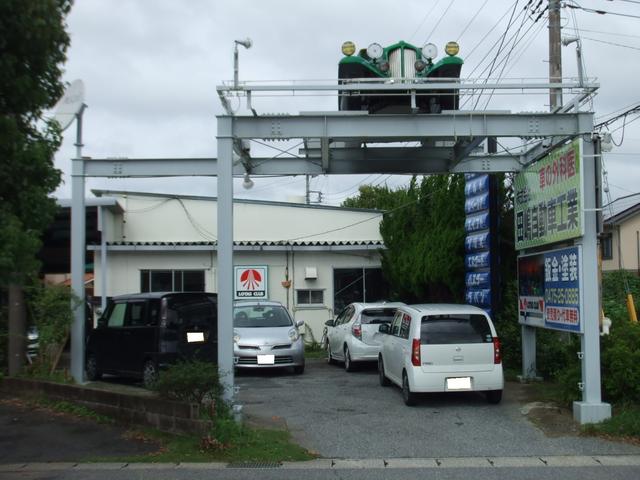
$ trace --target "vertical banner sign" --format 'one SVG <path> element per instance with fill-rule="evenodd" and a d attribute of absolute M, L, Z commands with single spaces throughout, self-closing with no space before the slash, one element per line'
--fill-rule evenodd
<path fill-rule="evenodd" d="M 234 292 L 234 299 L 243 299 L 268 298 L 267 293 L 268 277 L 267 279 L 268 270 L 268 266 L 234 266 L 235 285 Z"/>
<path fill-rule="evenodd" d="M 524 325 L 575 332 L 582 332 L 581 306 L 582 302 L 582 267 L 581 246 L 572 247 L 518 257 L 519 322 Z"/>
<path fill-rule="evenodd" d="M 556 149 L 518 174 L 514 179 L 515 195 L 514 202 L 516 249 L 519 250 L 562 241 L 582 236 L 584 223 L 581 159 L 581 139 L 576 139 L 569 144 Z"/>
<path fill-rule="evenodd" d="M 496 293 L 494 276 L 497 275 L 497 247 L 495 243 L 497 238 L 496 223 L 492 217 L 491 206 L 493 202 L 492 195 L 496 195 L 492 186 L 495 181 L 487 174 L 465 174 L 465 250 L 466 254 L 465 259 L 465 299 L 467 303 L 479 306 L 491 313 Z"/>

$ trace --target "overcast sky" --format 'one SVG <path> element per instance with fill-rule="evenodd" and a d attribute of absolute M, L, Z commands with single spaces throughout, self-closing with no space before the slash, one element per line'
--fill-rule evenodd
<path fill-rule="evenodd" d="M 84 155 L 96 158 L 216 157 L 216 116 L 223 113 L 215 87 L 233 78 L 233 40 L 250 37 L 254 43 L 250 50 L 240 49 L 240 81 L 295 80 L 336 80 L 342 41 L 352 40 L 360 49 L 375 41 L 384 46 L 404 39 L 420 46 L 429 41 L 436 44 L 441 53 L 446 41 L 457 40 L 461 47 L 459 55 L 465 60 L 462 78 L 485 78 L 513 11 L 514 19 L 507 40 L 520 29 L 518 45 L 506 44 L 501 59 L 511 50 L 508 61 L 495 67 L 491 77 L 548 78 L 548 36 L 546 14 L 534 22 L 547 0 L 533 13 L 539 0 L 532 1 L 525 13 L 528 0 L 408 0 L 394 3 L 375 0 L 360 1 L 238 0 L 227 2 L 208 0 L 77 0 L 67 21 L 71 39 L 64 80 L 70 82 L 80 77 L 85 83 L 87 109 L 84 116 Z M 586 74 L 601 83 L 592 107 L 597 119 L 640 102 L 640 17 L 640 2 L 628 0 L 580 0 L 571 4 L 611 12 L 603 15 L 579 9 L 562 8 L 563 36 L 576 35 L 575 27 L 580 29 Z M 621 121 L 611 126 L 615 143 L 621 143 L 604 158 L 612 199 L 640 191 L 640 124 L 632 114 L 623 130 Z M 206 195 L 216 195 L 216 178 L 122 180 L 89 178 L 86 189 L 96 188 Z M 408 182 L 408 176 L 372 175 L 368 176 L 320 176 L 312 179 L 311 190 L 321 190 L 327 204 L 339 204 L 363 183 L 398 185 Z M 253 190 L 243 190 L 236 179 L 236 197 L 281 200 L 304 193 L 304 176 L 256 179 Z M 261 98 L 253 101 L 258 113 L 291 113 L 314 110 L 335 110 L 336 97 L 301 97 L 294 99 Z M 548 95 L 493 97 L 486 108 L 516 111 L 548 111 Z M 65 182 L 55 194 L 60 197 L 70 197 L 70 160 L 74 155 L 75 128 L 66 130 L 64 144 L 55 162 L 65 173 Z M 574 44 L 562 48 L 564 77 L 576 77 L 576 49 Z M 252 151 L 260 156 L 279 154 L 254 144 Z M 638 197 L 616 203 L 618 209 L 639 201 Z M 237 101 L 238 114 L 244 113 L 244 105 Z"/>

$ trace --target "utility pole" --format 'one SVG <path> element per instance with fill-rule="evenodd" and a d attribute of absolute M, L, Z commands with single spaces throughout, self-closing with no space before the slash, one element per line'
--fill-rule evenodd
<path fill-rule="evenodd" d="M 308 206 L 310 203 L 310 176 L 311 175 L 307 174 L 305 176 L 306 185 L 305 192 L 305 202 Z"/>
<path fill-rule="evenodd" d="M 550 83 L 558 83 L 562 82 L 562 67 L 561 44 L 560 4 L 560 0 L 549 0 L 548 6 L 549 50 L 549 79 Z M 562 88 L 550 88 L 550 110 L 553 111 L 557 108 L 562 106 Z"/>

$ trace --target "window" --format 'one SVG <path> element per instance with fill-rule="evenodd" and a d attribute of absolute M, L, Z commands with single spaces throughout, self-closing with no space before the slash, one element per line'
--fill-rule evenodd
<path fill-rule="evenodd" d="M 373 302 L 387 300 L 389 295 L 389 287 L 383 276 L 381 268 L 349 268 L 345 269 L 334 269 L 334 311 L 339 311 L 347 305 L 354 302 Z"/>
<path fill-rule="evenodd" d="M 408 339 L 409 337 L 411 321 L 411 317 L 407 314 L 403 314 L 402 319 L 400 324 L 398 336 L 405 339 Z"/>
<path fill-rule="evenodd" d="M 400 328 L 400 321 L 401 323 L 403 317 L 403 313 L 401 312 L 397 312 L 393 321 L 391 328 L 391 335 L 393 335 L 397 336 Z"/>
<path fill-rule="evenodd" d="M 421 325 L 421 344 L 454 344 L 461 343 L 465 344 L 474 343 L 491 343 L 493 339 L 490 327 L 485 316 L 473 314 L 445 314 L 441 315 L 432 315 L 423 317 Z"/>
<path fill-rule="evenodd" d="M 197 292 L 205 291 L 205 279 L 204 270 L 141 270 L 141 287 L 140 289 L 142 293 L 151 292 Z"/>
<path fill-rule="evenodd" d="M 147 324 L 146 313 L 146 302 L 137 302 L 129 304 L 129 309 L 128 316 L 129 314 L 128 326 L 144 326 Z"/>
<path fill-rule="evenodd" d="M 126 303 L 118 303 L 113 305 L 113 307 L 109 313 L 109 315 L 107 323 L 108 327 L 121 327 L 124 325 L 124 321 L 126 309 Z"/>
<path fill-rule="evenodd" d="M 606 233 L 602 235 L 600 244 L 601 252 L 601 256 L 603 260 L 611 260 L 613 257 L 612 233 Z"/>
<path fill-rule="evenodd" d="M 321 290 L 303 289 L 305 290 L 297 290 L 296 293 L 297 293 L 296 302 L 299 305 L 324 305 L 324 300 L 323 295 L 325 291 Z"/>

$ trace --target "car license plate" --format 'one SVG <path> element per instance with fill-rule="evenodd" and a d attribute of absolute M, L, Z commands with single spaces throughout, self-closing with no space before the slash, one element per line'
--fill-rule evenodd
<path fill-rule="evenodd" d="M 204 336 L 204 332 L 187 332 L 187 342 L 190 343 L 196 343 L 203 342 L 205 341 Z"/>
<path fill-rule="evenodd" d="M 257 358 L 257 363 L 260 365 L 273 365 L 275 362 L 275 356 L 273 355 L 258 355 Z"/>
<path fill-rule="evenodd" d="M 458 378 L 447 378 L 446 381 L 447 390 L 471 390 L 471 381 L 470 377 L 460 377 Z"/>

